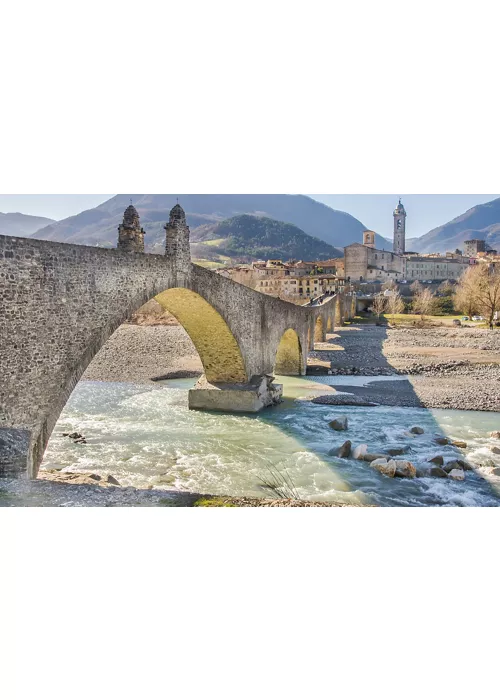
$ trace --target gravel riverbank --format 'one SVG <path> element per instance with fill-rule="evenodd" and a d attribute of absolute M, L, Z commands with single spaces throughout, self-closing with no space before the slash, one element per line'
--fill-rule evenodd
<path fill-rule="evenodd" d="M 331 363 L 331 374 L 336 375 L 369 376 L 381 375 L 392 376 L 397 375 L 410 376 L 409 381 L 376 382 L 366 387 L 338 385 L 337 390 L 351 393 L 365 400 L 392 406 L 438 408 L 483 411 L 500 411 L 500 332 L 476 329 L 417 328 L 413 329 L 395 329 L 359 324 L 339 329 L 311 356 L 319 361 Z"/>
<path fill-rule="evenodd" d="M 310 355 L 313 360 L 331 369 L 331 374 L 357 376 L 402 375 L 411 377 L 408 382 L 380 382 L 368 388 L 337 386 L 338 391 L 347 391 L 366 400 L 386 405 L 486 411 L 500 411 L 500 332 L 478 329 L 423 328 L 393 329 L 372 325 L 354 324 L 337 330 Z M 147 383 L 156 378 L 174 373 L 201 374 L 204 369 L 194 346 L 182 327 L 169 325 L 159 326 L 123 325 L 114 335 L 93 361 L 83 378 L 87 380 L 122 382 Z"/>
<path fill-rule="evenodd" d="M 167 375 L 172 372 L 202 373 L 203 369 L 199 356 L 190 338 L 181 326 L 163 325 L 156 326 L 123 325 L 115 333 L 94 359 L 84 375 L 83 380 L 119 382 L 147 383 L 155 378 Z"/>

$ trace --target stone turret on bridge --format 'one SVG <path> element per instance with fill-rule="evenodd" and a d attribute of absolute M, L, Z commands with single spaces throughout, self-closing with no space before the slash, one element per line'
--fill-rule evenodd
<path fill-rule="evenodd" d="M 166 245 L 165 254 L 173 263 L 177 278 L 179 283 L 186 282 L 189 278 L 191 270 L 190 231 L 186 221 L 186 214 L 178 202 L 171 211 L 169 223 L 165 226 L 166 236 Z"/>
<path fill-rule="evenodd" d="M 124 213 L 123 223 L 119 227 L 118 249 L 125 252 L 138 253 L 145 253 L 144 238 L 145 233 L 140 224 L 140 218 L 136 209 L 131 203 Z"/>

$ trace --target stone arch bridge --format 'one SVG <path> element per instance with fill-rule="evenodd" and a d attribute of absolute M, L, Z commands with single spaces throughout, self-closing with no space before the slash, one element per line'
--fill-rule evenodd
<path fill-rule="evenodd" d="M 13 473 L 35 478 L 51 433 L 71 393 L 93 358 L 118 327 L 146 302 L 155 298 L 178 319 L 197 347 L 206 375 L 190 393 L 190 408 L 199 409 L 254 412 L 281 400 L 281 386 L 273 383 L 273 374 L 302 375 L 306 372 L 307 354 L 347 313 L 347 300 L 340 295 L 329 298 L 319 305 L 303 307 L 264 295 L 191 263 L 189 248 L 189 231 L 181 207 L 174 208 L 168 226 L 165 256 L 144 254 L 144 235 L 136 213 L 130 206 L 120 230 L 118 250 L 114 250 L 0 236 L 0 474 Z"/>

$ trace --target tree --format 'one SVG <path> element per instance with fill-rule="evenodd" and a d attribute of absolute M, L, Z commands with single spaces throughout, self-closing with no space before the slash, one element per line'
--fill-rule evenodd
<path fill-rule="evenodd" d="M 422 292 L 424 288 L 422 284 L 417 280 L 416 280 L 411 284 L 410 289 L 413 295 L 416 295 Z"/>
<path fill-rule="evenodd" d="M 395 291 L 386 297 L 387 311 L 392 317 L 392 321 L 394 321 L 394 316 L 397 314 L 402 314 L 405 308 L 405 305 L 400 293 Z"/>
<path fill-rule="evenodd" d="M 413 308 L 414 312 L 420 315 L 422 323 L 424 323 L 426 315 L 431 315 L 434 307 L 435 299 L 434 294 L 427 288 L 423 289 L 415 295 L 413 301 Z"/>
<path fill-rule="evenodd" d="M 475 285 L 476 293 L 475 297 L 478 310 L 486 319 L 491 327 L 496 313 L 500 308 L 500 271 L 489 267 L 485 262 L 474 266 L 475 274 L 471 277 Z"/>
<path fill-rule="evenodd" d="M 465 314 L 470 317 L 474 315 L 478 312 L 477 299 L 477 279 L 476 266 L 470 266 L 461 276 L 458 282 L 453 299 L 454 306 L 455 310 Z"/>
<path fill-rule="evenodd" d="M 380 316 L 385 311 L 387 304 L 387 299 L 382 292 L 374 296 L 372 307 L 374 312 L 377 316 L 377 320 L 380 321 Z"/>
<path fill-rule="evenodd" d="M 449 280 L 444 280 L 438 288 L 439 293 L 443 295 L 444 296 L 449 296 L 453 293 L 454 289 L 452 282 Z"/>

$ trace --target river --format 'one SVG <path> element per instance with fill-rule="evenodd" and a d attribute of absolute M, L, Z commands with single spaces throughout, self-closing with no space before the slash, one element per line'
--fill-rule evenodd
<path fill-rule="evenodd" d="M 255 416 L 196 412 L 187 410 L 187 395 L 195 380 L 176 380 L 153 385 L 95 382 L 80 382 L 64 410 L 51 438 L 42 467 L 114 475 L 123 486 L 162 488 L 224 495 L 265 497 L 273 494 L 262 484 L 272 475 L 284 475 L 301 499 L 387 506 L 500 506 L 500 478 L 488 475 L 494 462 L 500 465 L 500 455 L 493 455 L 489 448 L 500 443 L 487 436 L 499 427 L 498 413 L 385 407 L 346 407 L 320 406 L 301 400 L 318 390 L 318 384 L 367 383 L 375 378 L 336 377 L 314 379 L 281 377 L 285 390 L 285 403 Z M 458 453 L 453 447 L 438 447 L 432 440 L 436 433 L 467 441 L 466 457 L 477 466 L 476 472 L 467 472 L 465 482 L 436 478 L 390 479 L 379 474 L 366 463 L 329 456 L 328 452 L 348 439 L 354 444 L 367 443 L 370 452 L 381 452 L 392 447 L 409 446 L 408 458 L 418 467 L 437 454 L 451 458 Z M 327 423 L 342 415 L 349 416 L 349 432 L 333 432 Z M 62 433 L 81 432 L 87 439 L 87 445 L 76 445 Z M 416 424 L 425 430 L 424 436 L 408 437 L 403 433 Z"/>

